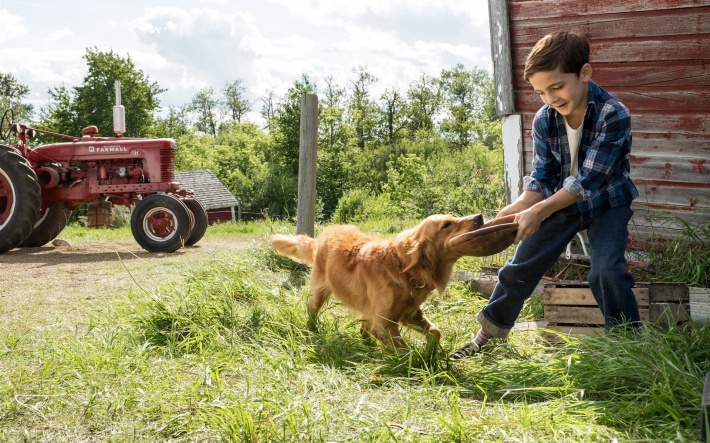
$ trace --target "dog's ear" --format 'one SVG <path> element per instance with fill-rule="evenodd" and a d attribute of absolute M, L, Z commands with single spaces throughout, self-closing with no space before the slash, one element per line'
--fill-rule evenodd
<path fill-rule="evenodd" d="M 404 266 L 401 272 L 408 272 L 416 267 L 420 269 L 428 270 L 432 270 L 435 266 L 437 260 L 436 249 L 432 240 L 423 235 L 417 235 L 416 230 L 409 233 L 399 241 L 397 246 L 398 254 Z"/>

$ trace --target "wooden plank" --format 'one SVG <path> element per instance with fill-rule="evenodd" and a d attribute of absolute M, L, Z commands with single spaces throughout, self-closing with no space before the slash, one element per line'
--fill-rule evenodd
<path fill-rule="evenodd" d="M 527 19 L 568 17 L 604 14 L 622 14 L 632 12 L 692 8 L 699 8 L 707 5 L 707 0 L 627 0 L 623 2 L 611 2 L 604 0 L 588 0 L 584 2 L 571 1 L 527 0 L 511 0 L 509 13 L 512 20 L 523 20 Z"/>
<path fill-rule="evenodd" d="M 604 317 L 598 307 L 569 306 L 549 305 L 545 305 L 544 310 L 543 319 L 551 323 L 597 325 L 604 325 Z"/>
<path fill-rule="evenodd" d="M 616 91 L 609 90 L 615 95 L 631 110 L 632 114 L 636 112 L 662 111 L 672 113 L 688 113 L 701 112 L 710 108 L 710 94 L 707 87 L 700 87 L 696 89 L 685 88 L 681 89 L 661 88 L 632 88 L 628 87 L 622 90 Z M 543 104 L 538 94 L 531 88 L 518 90 L 515 100 L 516 109 L 531 110 L 540 108 Z"/>
<path fill-rule="evenodd" d="M 604 317 L 598 307 L 582 306 L 574 306 L 544 305 L 543 319 L 549 323 L 579 325 L 604 325 Z M 640 319 L 645 322 L 650 321 L 650 317 L 649 308 L 643 308 L 639 307 Z"/>
<path fill-rule="evenodd" d="M 707 116 L 707 113 L 685 113 L 641 112 L 632 110 L 632 131 L 634 135 L 639 132 L 661 134 L 665 136 L 670 136 L 682 132 L 686 134 L 695 134 L 699 136 L 703 136 L 710 140 L 710 120 Z M 542 106 L 542 101 L 533 111 L 518 110 L 523 116 L 523 127 L 526 131 L 531 129 L 535 112 Z"/>
<path fill-rule="evenodd" d="M 706 33 L 710 32 L 710 21 L 706 18 L 710 12 L 710 7 L 680 9 L 664 9 L 641 12 L 627 11 L 620 13 L 610 13 L 603 11 L 596 15 L 572 16 L 564 17 L 564 28 L 591 35 L 593 42 L 604 39 L 616 39 L 632 37 L 649 37 L 677 35 L 690 35 Z M 511 33 L 511 42 L 520 45 L 534 45 L 542 36 L 561 29 L 560 16 L 553 17 L 535 18 L 527 17 L 523 20 L 514 20 Z"/>
<path fill-rule="evenodd" d="M 514 113 L 514 89 L 512 86 L 512 68 L 508 4 L 506 0 L 489 0 L 489 19 L 491 43 L 491 51 L 494 68 L 494 86 L 496 98 L 495 99 L 497 116 L 510 115 Z"/>
<path fill-rule="evenodd" d="M 687 322 L 690 317 L 689 313 L 690 309 L 688 305 L 684 303 L 679 304 L 675 303 L 652 303 L 649 309 L 651 322 L 663 325 L 675 324 Z"/>
<path fill-rule="evenodd" d="M 556 287 L 552 285 L 544 285 L 542 295 L 544 305 L 591 306 L 598 306 L 594 298 L 590 288 L 586 285 L 583 287 Z M 647 307 L 649 304 L 649 287 L 634 287 L 632 290 L 640 307 Z"/>
<path fill-rule="evenodd" d="M 596 63 L 615 63 L 626 62 L 630 63 L 645 62 L 649 60 L 670 62 L 694 60 L 698 61 L 710 59 L 710 35 L 702 34 L 686 38 L 665 38 L 661 37 L 638 40 L 631 39 L 623 40 L 599 41 L 595 42 L 590 57 L 592 65 Z M 512 49 L 512 66 L 522 66 L 533 45 L 514 45 Z"/>
<path fill-rule="evenodd" d="M 655 282 L 650 284 L 650 302 L 653 303 L 664 302 L 687 303 L 689 300 L 689 288 L 687 284 L 679 283 Z"/>
<path fill-rule="evenodd" d="M 674 159 L 679 162 L 686 162 L 694 168 L 697 168 L 696 172 L 703 174 L 708 170 L 699 168 L 707 161 L 710 151 L 710 135 L 680 133 L 668 134 L 648 133 L 635 130 L 632 115 L 632 131 L 633 139 L 631 160 L 632 166 L 636 164 L 646 167 L 646 162 L 650 161 L 652 165 L 661 164 L 661 160 L 668 159 L 668 152 L 672 150 Z M 528 129 L 523 132 L 523 151 L 532 152 L 533 148 L 532 131 Z"/>
<path fill-rule="evenodd" d="M 702 88 L 708 86 L 710 73 L 710 63 L 700 63 L 696 60 L 688 60 L 678 61 L 671 63 L 654 61 L 635 62 L 632 66 L 622 63 L 599 63 L 592 60 L 593 72 L 593 80 L 598 84 L 609 90 L 630 87 L 665 87 L 688 88 Z M 530 84 L 523 78 L 523 66 L 517 65 L 513 77 L 515 81 L 513 85 L 518 90 L 531 89 Z"/>

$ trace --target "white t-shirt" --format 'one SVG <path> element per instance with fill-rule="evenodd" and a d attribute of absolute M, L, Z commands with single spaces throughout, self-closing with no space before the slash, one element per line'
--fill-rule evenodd
<path fill-rule="evenodd" d="M 578 150 L 581 139 L 583 124 L 580 124 L 578 128 L 576 129 L 571 128 L 567 122 L 566 118 L 564 118 L 570 152 L 571 160 L 570 176 L 576 176 L 578 171 Z"/>

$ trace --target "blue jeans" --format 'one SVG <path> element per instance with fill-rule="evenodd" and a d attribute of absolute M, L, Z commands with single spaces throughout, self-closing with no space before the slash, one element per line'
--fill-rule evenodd
<path fill-rule="evenodd" d="M 629 205 L 609 209 L 586 223 L 582 223 L 577 205 L 573 204 L 556 212 L 542 222 L 539 230 L 519 243 L 514 254 L 498 272 L 498 282 L 487 305 L 478 313 L 477 318 L 483 329 L 492 336 L 501 338 L 507 336 L 514 325 L 524 303 L 530 296 L 542 277 L 556 261 L 579 230 L 586 229 L 591 249 L 591 265 L 588 279 L 593 295 L 605 318 L 605 327 L 609 329 L 618 324 L 628 322 L 638 324 L 640 320 L 637 303 L 631 288 L 634 284 L 633 277 L 626 272 L 626 260 L 624 255 L 628 236 L 628 223 L 633 213 Z"/>

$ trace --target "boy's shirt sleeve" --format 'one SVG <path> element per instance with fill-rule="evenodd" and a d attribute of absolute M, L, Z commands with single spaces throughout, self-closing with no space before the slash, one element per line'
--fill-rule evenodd
<path fill-rule="evenodd" d="M 554 194 L 561 172 L 561 158 L 555 156 L 550 142 L 551 138 L 549 133 L 551 123 L 548 114 L 548 107 L 544 106 L 536 115 L 533 122 L 533 150 L 532 171 L 530 175 L 526 175 L 523 179 L 523 189 L 542 193 L 544 198 L 549 198 Z"/>

